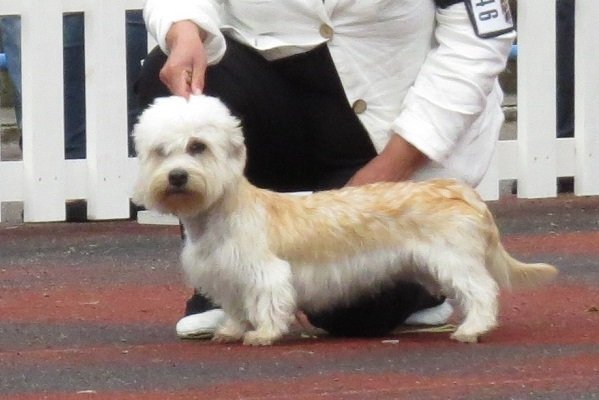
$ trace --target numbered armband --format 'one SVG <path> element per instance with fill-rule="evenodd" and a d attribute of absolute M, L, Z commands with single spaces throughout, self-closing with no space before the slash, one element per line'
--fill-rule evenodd
<path fill-rule="evenodd" d="M 488 38 L 495 37 L 514 30 L 514 25 L 509 5 L 508 0 L 464 0 L 471 21 L 475 31 L 476 35 L 482 38 Z"/>
<path fill-rule="evenodd" d="M 464 2 L 464 0 L 435 0 L 435 5 L 440 8 L 446 8 L 452 5 Z"/>
<path fill-rule="evenodd" d="M 475 31 L 476 35 L 482 38 L 489 38 L 513 31 L 514 27 L 508 0 L 434 0 L 437 7 L 442 8 L 446 8 L 455 4 L 461 3 L 465 3 L 469 16 Z"/>

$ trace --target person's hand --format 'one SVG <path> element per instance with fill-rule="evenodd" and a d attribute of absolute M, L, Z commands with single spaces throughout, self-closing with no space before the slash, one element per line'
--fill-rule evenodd
<path fill-rule="evenodd" d="M 348 181 L 347 186 L 358 186 L 371 183 L 380 182 L 392 182 L 401 181 L 409 179 L 415 171 L 429 160 L 425 155 L 399 135 L 394 134 L 382 152 L 374 158 L 362 168 L 356 172 L 352 178 Z"/>
<path fill-rule="evenodd" d="M 160 72 L 160 79 L 174 95 L 182 96 L 186 98 L 193 94 L 199 94 L 203 91 L 204 85 L 205 72 L 207 67 L 207 58 L 202 40 L 205 35 L 192 21 L 180 21 L 172 25 L 167 35 L 166 40 L 169 51 L 169 55 L 166 62 Z"/>

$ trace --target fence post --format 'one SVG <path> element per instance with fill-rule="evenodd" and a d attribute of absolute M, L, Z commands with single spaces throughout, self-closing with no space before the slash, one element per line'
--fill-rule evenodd
<path fill-rule="evenodd" d="M 63 73 L 63 40 L 62 31 L 63 19 L 61 2 L 56 0 L 24 0 L 21 21 L 22 43 L 23 157 L 24 169 L 24 221 L 61 221 L 65 219 L 65 198 L 64 194 L 65 182 L 64 138 Z"/>
<path fill-rule="evenodd" d="M 597 32 L 596 25 L 599 18 L 599 2 L 595 0 L 577 0 L 575 4 L 575 106 L 575 132 L 576 156 L 575 195 L 594 195 L 599 194 L 599 180 L 597 176 L 599 169 L 599 59 L 597 55 Z"/>
<path fill-rule="evenodd" d="M 556 77 L 555 65 L 556 47 L 556 8 L 554 0 L 527 0 L 518 2 L 518 77 L 518 141 L 519 155 L 518 196 L 526 198 L 555 197 L 557 193 L 556 177 L 557 173 L 556 158 Z"/>
<path fill-rule="evenodd" d="M 481 196 L 486 200 L 496 200 L 500 198 L 499 184 L 500 176 L 499 178 L 498 159 L 498 149 L 496 148 L 489 166 L 481 182 L 476 187 L 476 189 Z"/>
<path fill-rule="evenodd" d="M 87 148 L 88 182 L 88 218 L 95 219 L 129 218 L 129 180 L 126 175 L 128 163 L 127 132 L 127 118 L 125 9 L 120 1 L 102 2 L 95 0 L 88 0 L 85 15 L 86 85 Z"/>

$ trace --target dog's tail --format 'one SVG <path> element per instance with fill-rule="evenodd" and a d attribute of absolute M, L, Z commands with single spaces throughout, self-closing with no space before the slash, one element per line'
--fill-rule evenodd
<path fill-rule="evenodd" d="M 543 263 L 525 263 L 517 260 L 510 255 L 498 240 L 494 240 L 489 249 L 487 255 L 487 264 L 489 271 L 500 287 L 518 289 L 531 288 L 540 286 L 551 281 L 557 276 L 558 272 L 557 268 L 549 264 Z"/>
<path fill-rule="evenodd" d="M 485 203 L 475 191 L 462 190 L 458 192 L 464 201 L 471 205 L 472 207 L 482 214 L 492 228 L 489 232 L 487 253 L 486 260 L 488 270 L 500 287 L 508 288 L 521 289 L 540 286 L 553 280 L 557 276 L 558 271 L 554 266 L 544 263 L 524 263 L 515 259 L 505 250 L 500 241 L 500 235 L 493 217 Z"/>
<path fill-rule="evenodd" d="M 500 287 L 519 289 L 535 287 L 552 281 L 557 275 L 558 271 L 554 266 L 543 263 L 534 263 L 530 264 L 521 262 L 509 255 L 500 242 L 500 235 L 493 217 L 485 203 L 474 190 L 465 190 L 461 187 L 456 190 L 452 191 L 451 194 L 460 198 L 467 203 L 486 218 L 489 226 L 493 228 L 488 231 L 486 261 L 487 269 Z"/>

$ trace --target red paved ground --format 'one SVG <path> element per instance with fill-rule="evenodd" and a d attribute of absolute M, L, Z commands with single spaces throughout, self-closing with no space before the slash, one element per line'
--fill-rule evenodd
<path fill-rule="evenodd" d="M 141 226 L 133 222 L 116 222 L 73 224 L 36 224 L 16 226 L 0 225 L 0 399 L 145 399 L 480 399 L 599 399 L 599 199 L 562 199 L 545 201 L 506 201 L 492 205 L 509 251 L 522 259 L 552 262 L 561 269 L 560 279 L 549 287 L 521 293 L 503 293 L 501 301 L 501 326 L 476 345 L 465 345 L 450 341 L 447 334 L 405 334 L 381 339 L 291 338 L 271 348 L 249 348 L 239 345 L 223 345 L 199 341 L 180 341 L 173 332 L 189 291 L 183 284 L 177 265 L 179 241 L 177 228 Z"/>

